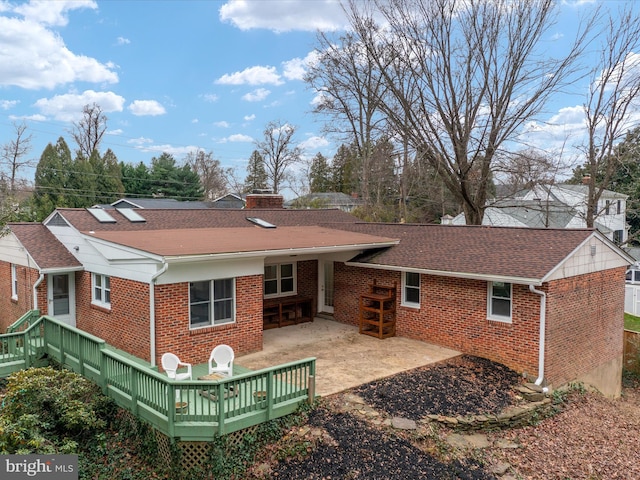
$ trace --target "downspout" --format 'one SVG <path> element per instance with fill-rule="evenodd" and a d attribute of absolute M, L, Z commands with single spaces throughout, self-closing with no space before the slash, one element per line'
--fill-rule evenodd
<path fill-rule="evenodd" d="M 152 367 L 156 366 L 155 359 L 156 354 L 155 327 L 155 283 L 158 277 L 165 273 L 168 268 L 168 264 L 163 259 L 163 264 L 162 268 L 151 277 L 150 284 L 150 354 L 150 362 Z"/>
<path fill-rule="evenodd" d="M 39 277 L 33 286 L 33 310 L 38 310 L 38 302 L 37 289 L 42 282 L 44 280 L 45 276 L 44 274 L 40 273 Z"/>
<path fill-rule="evenodd" d="M 543 382 L 544 376 L 544 365 L 545 357 L 544 353 L 545 349 L 545 337 L 546 315 L 546 293 L 543 291 L 535 289 L 534 285 L 530 284 L 529 289 L 531 292 L 540 296 L 540 321 L 539 344 L 538 374 L 538 377 L 534 383 L 539 386 Z M 543 390 L 544 394 L 548 392 L 548 388 L 544 387 Z"/>

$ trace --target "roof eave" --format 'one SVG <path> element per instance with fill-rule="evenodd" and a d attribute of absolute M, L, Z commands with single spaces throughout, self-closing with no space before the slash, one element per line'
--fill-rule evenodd
<path fill-rule="evenodd" d="M 164 256 L 164 260 L 168 263 L 185 263 L 206 260 L 225 260 L 229 259 L 267 257 L 289 255 L 289 256 L 298 255 L 333 253 L 364 250 L 368 249 L 390 247 L 398 244 L 400 242 L 396 240 L 389 242 L 381 242 L 362 244 L 356 244 L 316 247 L 292 248 L 284 249 L 264 250 L 219 253 L 184 255 L 168 255 Z"/>
<path fill-rule="evenodd" d="M 518 284 L 540 286 L 544 283 L 543 279 L 537 278 L 521 277 L 504 275 L 486 274 L 467 272 L 461 272 L 445 271 L 407 267 L 387 265 L 348 261 L 344 264 L 351 266 L 375 269 L 418 273 L 436 276 L 441 276 L 486 281 L 495 281 Z"/>

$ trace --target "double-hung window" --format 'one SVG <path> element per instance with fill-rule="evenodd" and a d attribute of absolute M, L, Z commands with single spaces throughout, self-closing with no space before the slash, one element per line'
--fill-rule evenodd
<path fill-rule="evenodd" d="M 296 263 L 283 263 L 281 264 L 277 264 L 265 265 L 264 272 L 264 297 L 274 297 L 296 294 Z"/>
<path fill-rule="evenodd" d="M 11 264 L 11 292 L 12 292 L 11 296 L 12 300 L 17 300 L 18 298 L 18 281 L 17 268 L 16 264 Z"/>
<path fill-rule="evenodd" d="M 488 287 L 488 319 L 493 320 L 511 323 L 512 319 L 512 284 L 504 282 L 489 282 Z"/>
<path fill-rule="evenodd" d="M 195 328 L 219 325 L 235 322 L 235 283 L 233 278 L 225 279 L 191 282 L 189 291 L 190 313 L 190 327 Z"/>
<path fill-rule="evenodd" d="M 107 308 L 111 308 L 110 281 L 110 276 L 93 273 L 92 276 L 92 304 Z"/>
<path fill-rule="evenodd" d="M 415 308 L 420 308 L 420 274 L 412 272 L 404 272 L 403 277 L 402 300 L 402 305 Z"/>

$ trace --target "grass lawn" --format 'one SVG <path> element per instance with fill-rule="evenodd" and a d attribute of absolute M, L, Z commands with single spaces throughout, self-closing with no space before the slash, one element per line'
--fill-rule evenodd
<path fill-rule="evenodd" d="M 625 313 L 624 316 L 624 327 L 625 329 L 640 332 L 640 317 L 637 317 L 627 313 Z"/>

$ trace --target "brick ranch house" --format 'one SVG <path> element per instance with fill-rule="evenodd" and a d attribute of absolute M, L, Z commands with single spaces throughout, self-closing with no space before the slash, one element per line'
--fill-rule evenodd
<path fill-rule="evenodd" d="M 397 285 L 396 334 L 433 343 L 500 362 L 542 384 L 557 386 L 579 379 L 593 385 L 609 396 L 618 396 L 621 388 L 623 318 L 625 271 L 633 259 L 594 229 L 565 230 L 500 227 L 363 223 L 339 210 L 285 210 L 278 195 L 248 195 L 246 209 L 57 209 L 42 223 L 13 223 L 0 240 L 0 327 L 3 331 L 26 311 L 35 308 L 101 338 L 114 346 L 157 365 L 162 354 L 170 350 L 191 364 L 205 362 L 213 346 L 226 342 L 240 355 L 262 350 L 264 302 L 293 296 L 311 298 L 314 312 L 332 313 L 336 321 L 355 325 L 359 324 L 359 297 L 375 279 L 379 285 Z"/>

